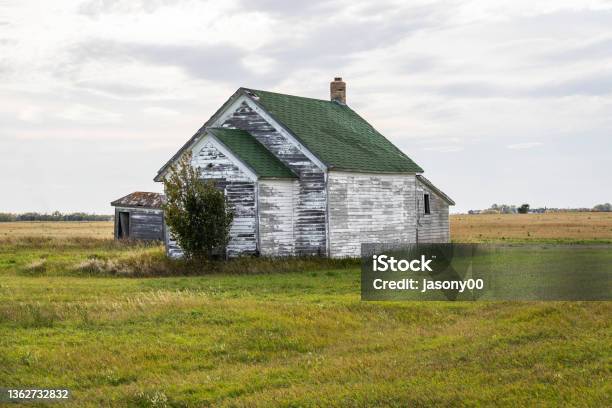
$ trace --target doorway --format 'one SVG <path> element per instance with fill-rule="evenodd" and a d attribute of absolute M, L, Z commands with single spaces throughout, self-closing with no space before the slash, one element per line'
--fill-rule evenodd
<path fill-rule="evenodd" d="M 128 239 L 130 236 L 130 216 L 129 212 L 119 212 L 118 227 L 118 234 L 117 234 L 119 239 Z"/>

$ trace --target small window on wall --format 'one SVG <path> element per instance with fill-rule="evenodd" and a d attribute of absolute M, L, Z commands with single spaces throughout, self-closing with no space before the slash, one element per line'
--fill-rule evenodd
<path fill-rule="evenodd" d="M 426 214 L 430 214 L 430 195 L 428 194 L 424 194 L 424 213 Z"/>

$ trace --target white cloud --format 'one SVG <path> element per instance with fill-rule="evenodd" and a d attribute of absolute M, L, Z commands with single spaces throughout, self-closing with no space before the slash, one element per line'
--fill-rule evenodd
<path fill-rule="evenodd" d="M 118 122 L 121 118 L 121 114 L 116 112 L 108 111 L 80 104 L 76 104 L 67 107 L 56 115 L 60 118 L 87 125 L 90 124 L 110 124 Z"/>
<path fill-rule="evenodd" d="M 508 145 L 506 146 L 508 149 L 517 150 L 530 149 L 536 147 L 542 146 L 544 144 L 540 142 L 526 142 L 524 143 L 520 143 Z"/>
<path fill-rule="evenodd" d="M 264 56 L 257 53 L 247 55 L 241 59 L 241 63 L 244 65 L 247 70 L 250 70 L 257 74 L 267 74 L 272 72 L 277 65 L 277 61 L 273 58 Z"/>
<path fill-rule="evenodd" d="M 148 115 L 157 116 L 170 116 L 172 117 L 180 115 L 180 112 L 177 111 L 172 109 L 161 107 L 151 106 L 153 107 L 147 107 L 143 109 L 143 112 Z"/>
<path fill-rule="evenodd" d="M 423 150 L 443 153 L 447 153 L 458 152 L 463 150 L 465 149 L 461 146 L 435 146 L 431 147 L 427 147 L 423 148 Z"/>
<path fill-rule="evenodd" d="M 41 116 L 42 109 L 36 106 L 27 106 L 18 111 L 17 118 L 22 121 L 29 122 L 34 122 L 39 120 Z"/>

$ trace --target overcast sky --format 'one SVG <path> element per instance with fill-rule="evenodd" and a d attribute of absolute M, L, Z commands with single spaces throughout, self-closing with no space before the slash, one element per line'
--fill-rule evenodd
<path fill-rule="evenodd" d="M 454 212 L 503 203 L 556 207 L 586 207 L 612 200 L 612 1 L 362 1 L 286 1 L 80 0 L 52 1 L 0 0 L 0 211 L 80 211 L 111 213 L 109 202 L 133 191 L 162 191 L 162 186 L 152 181 L 157 171 L 239 86 L 327 99 L 330 79 L 341 75 L 347 82 L 347 103 L 425 169 L 425 175 L 458 202 Z"/>

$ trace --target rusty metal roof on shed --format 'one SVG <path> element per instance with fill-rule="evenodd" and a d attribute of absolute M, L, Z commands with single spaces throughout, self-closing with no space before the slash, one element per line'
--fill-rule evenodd
<path fill-rule="evenodd" d="M 155 209 L 160 209 L 164 201 L 165 197 L 163 194 L 151 192 L 134 192 L 123 197 L 111 202 L 111 206 L 122 207 L 148 208 Z"/>

